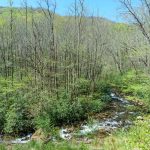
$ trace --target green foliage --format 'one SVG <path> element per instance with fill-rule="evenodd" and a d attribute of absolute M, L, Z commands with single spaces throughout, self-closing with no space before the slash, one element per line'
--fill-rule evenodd
<path fill-rule="evenodd" d="M 50 97 L 48 94 L 48 92 L 44 92 L 44 96 L 41 92 L 39 95 L 40 97 L 37 98 L 40 102 L 43 98 L 42 102 L 41 107 L 38 108 L 35 102 L 35 106 L 33 103 L 33 107 L 35 107 L 38 111 L 34 117 L 34 121 L 36 128 L 40 128 L 47 130 L 52 129 L 52 131 L 54 126 L 59 126 L 63 124 L 71 124 L 78 121 L 83 120 L 88 118 L 88 114 L 91 113 L 97 113 L 101 111 L 103 109 L 110 98 L 107 94 L 106 91 L 106 87 L 97 89 L 96 88 L 97 92 L 90 94 L 89 89 L 90 83 L 88 80 L 82 79 L 78 79 L 78 84 L 79 96 L 77 97 L 72 98 L 72 94 L 61 88 L 58 91 L 58 93 L 59 97 L 54 96 Z M 32 97 L 34 97 L 33 95 L 32 93 Z M 38 105 L 40 105 L 39 102 Z"/>
<path fill-rule="evenodd" d="M 90 81 L 82 78 L 76 81 L 75 88 L 78 89 L 78 96 L 71 92 L 68 92 L 62 88 L 58 89 L 58 97 L 54 94 L 50 94 L 48 90 L 41 90 L 40 87 L 29 87 L 26 81 L 22 82 L 18 81 L 14 81 L 13 87 L 11 84 L 11 80 L 7 79 L 7 80 L 1 77 L 0 80 L 1 85 L 0 94 L 0 100 L 1 98 L 0 107 L 0 122 L 1 120 L 0 130 L 6 133 L 11 133 L 16 134 L 22 132 L 28 132 L 33 129 L 42 129 L 45 133 L 53 130 L 55 126 L 60 126 L 63 124 L 69 124 L 77 122 L 88 118 L 88 113 L 98 113 L 103 109 L 110 98 L 107 94 L 108 92 L 108 84 L 101 82 L 96 82 L 94 93 L 90 91 Z"/>
<path fill-rule="evenodd" d="M 82 106 L 82 108 L 86 114 L 91 113 L 97 113 L 101 111 L 102 111 L 102 110 L 105 106 L 106 103 L 103 102 L 100 98 L 100 97 L 96 99 L 93 98 L 95 97 L 91 95 L 88 97 L 80 97 L 79 100 Z"/>
<path fill-rule="evenodd" d="M 27 101 L 24 100 L 22 96 L 23 96 L 21 92 L 21 88 L 23 87 L 23 84 L 21 83 L 14 82 L 14 86 L 12 88 L 11 82 L 10 80 L 6 80 L 1 78 L 0 81 L 0 87 L 1 85 L 0 92 L 0 101 L 1 99 L 0 106 L 0 119 L 1 123 L 0 130 L 4 129 L 7 133 L 17 132 L 22 130 L 22 127 L 27 125 L 24 117 L 28 110 L 27 109 Z"/>
<path fill-rule="evenodd" d="M 11 79 L 6 79 L 2 77 L 0 77 L 0 96 L 12 93 L 24 87 L 25 86 L 23 82 L 13 81 L 13 85 L 12 87 L 12 83 Z"/>
<path fill-rule="evenodd" d="M 43 112 L 42 114 L 38 116 L 34 119 L 34 123 L 35 123 L 37 129 L 42 129 L 43 130 L 45 134 L 51 132 L 53 129 L 53 124 L 49 115 L 45 113 L 45 115 Z"/>
<path fill-rule="evenodd" d="M 34 141 L 24 146 L 16 146 L 12 149 L 15 150 L 21 150 L 19 149 L 26 150 L 33 150 L 31 149 L 40 150 L 88 150 L 87 146 L 86 146 L 82 144 L 77 145 L 68 143 L 69 142 L 62 142 L 57 144 L 53 143 L 44 144 L 35 142 Z"/>
<path fill-rule="evenodd" d="M 6 146 L 0 144 L 0 150 L 7 150 L 6 147 Z"/>
<path fill-rule="evenodd" d="M 25 132 L 25 130 L 29 129 L 29 128 L 31 124 L 31 120 L 29 120 L 30 117 L 28 115 L 28 103 L 21 97 L 22 95 L 21 96 L 17 96 L 13 97 L 15 98 L 12 105 L 10 105 L 10 106 L 6 113 L 5 117 L 5 121 L 4 128 L 5 132 L 9 133 L 13 133 L 13 132 L 17 133 L 23 131 L 21 132 Z"/>
<path fill-rule="evenodd" d="M 140 100 L 140 101 L 144 102 L 148 109 L 147 110 L 149 113 L 150 109 L 150 80 L 149 76 L 143 73 L 139 72 L 138 74 L 133 71 L 130 71 L 123 75 L 116 75 L 116 77 L 112 76 L 109 80 L 111 84 L 111 87 L 115 88 L 119 91 L 123 93 L 130 99 Z"/>
<path fill-rule="evenodd" d="M 79 92 L 79 94 L 88 94 L 90 89 L 90 81 L 83 78 L 80 78 L 79 80 L 78 78 L 75 84 L 75 88 L 77 88 Z"/>
<path fill-rule="evenodd" d="M 135 121 L 135 126 L 133 127 L 128 131 L 123 131 L 125 130 L 120 131 L 113 136 L 109 137 L 105 140 L 104 149 L 109 150 L 109 149 L 114 150 L 129 150 L 134 149 L 145 150 L 149 150 L 150 145 L 149 140 L 150 142 L 149 132 L 150 134 L 149 122 L 150 116 L 148 116 L 143 119 L 145 120 L 139 121 Z"/>
<path fill-rule="evenodd" d="M 131 29 L 131 26 L 126 25 L 128 24 L 121 23 L 117 23 L 113 25 L 113 29 L 116 31 L 121 32 L 127 32 L 131 31 L 132 27 Z"/>
<path fill-rule="evenodd" d="M 49 98 L 48 105 L 43 108 L 43 109 L 38 112 L 40 112 L 37 116 L 35 120 L 36 120 L 35 123 L 36 123 L 38 128 L 40 127 L 41 128 L 45 127 L 46 125 L 50 127 L 51 124 L 56 125 L 62 125 L 64 123 L 66 124 L 81 120 L 85 116 L 85 112 L 82 107 L 81 103 L 78 101 L 71 101 L 70 99 L 70 95 L 65 92 L 61 92 L 63 93 L 60 93 L 59 99 L 55 99 L 55 97 L 51 98 Z"/>
<path fill-rule="evenodd" d="M 95 92 L 96 90 L 96 92 L 104 94 L 105 93 L 109 93 L 110 91 L 110 83 L 107 82 L 107 80 L 104 80 L 96 82 Z"/>
<path fill-rule="evenodd" d="M 5 115 L 5 117 L 4 121 L 5 119 L 4 126 L 4 131 L 7 133 L 12 133 L 25 132 L 29 129 L 31 128 L 32 121 L 28 111 L 28 107 L 29 105 L 28 100 L 27 102 L 25 98 L 24 100 L 23 93 L 16 93 L 16 95 L 12 95 L 12 97 L 7 100 L 9 101 L 7 101 L 9 104 L 6 109 L 4 104 L 5 112 L 4 111 Z"/>
<path fill-rule="evenodd" d="M 0 98 L 0 123 L 1 121 L 0 127 L 0 131 L 2 131 L 4 127 L 5 117 L 6 108 L 4 103 Z"/>

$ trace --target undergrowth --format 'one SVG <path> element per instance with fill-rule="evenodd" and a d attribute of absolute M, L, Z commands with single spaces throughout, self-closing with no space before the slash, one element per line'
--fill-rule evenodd
<path fill-rule="evenodd" d="M 142 119 L 144 120 L 137 120 L 135 121 L 135 125 L 128 130 L 123 130 L 123 129 L 114 135 L 111 136 L 107 138 L 106 138 L 103 148 L 104 146 L 104 150 L 149 150 L 150 146 L 150 134 L 149 136 L 150 130 L 150 115 L 147 116 Z"/>

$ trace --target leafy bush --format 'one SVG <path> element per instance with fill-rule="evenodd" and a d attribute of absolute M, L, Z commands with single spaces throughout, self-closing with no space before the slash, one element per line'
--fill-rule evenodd
<path fill-rule="evenodd" d="M 46 114 L 43 113 L 42 114 L 38 116 L 34 119 L 34 123 L 35 123 L 37 129 L 42 129 L 43 130 L 45 134 L 51 132 L 53 129 L 53 123 L 51 119 L 48 114 L 44 113 Z"/>
<path fill-rule="evenodd" d="M 0 131 L 2 131 L 4 127 L 5 118 L 5 114 L 6 110 L 5 106 L 4 102 L 5 103 L 4 101 L 0 99 Z"/>
<path fill-rule="evenodd" d="M 32 126 L 32 120 L 28 110 L 29 105 L 30 106 L 27 100 L 23 98 L 23 93 L 18 92 L 18 93 L 15 94 L 17 95 L 14 95 L 10 98 L 8 100 L 10 106 L 8 108 L 5 113 L 5 119 L 4 130 L 6 133 L 10 133 L 27 132 L 25 131 L 30 132 L 28 131 Z"/>
<path fill-rule="evenodd" d="M 101 94 L 101 93 L 104 94 L 108 94 L 110 91 L 110 87 L 111 89 L 110 84 L 107 80 L 102 81 L 104 80 L 96 82 L 95 92 Z"/>
<path fill-rule="evenodd" d="M 61 93 L 59 99 L 54 99 L 54 97 L 49 100 L 48 105 L 44 108 L 43 109 L 40 114 L 39 113 L 36 120 L 38 120 L 38 117 L 41 120 L 45 119 L 46 120 L 54 125 L 62 125 L 62 123 L 69 124 L 67 123 L 72 123 L 79 120 L 83 117 L 85 112 L 83 110 L 82 106 L 79 101 L 71 101 L 69 97 L 71 96 L 69 95 L 64 92 L 63 93 L 62 95 Z"/>
<path fill-rule="evenodd" d="M 98 98 L 97 94 L 95 94 L 87 96 L 83 95 L 75 98 L 76 99 L 71 99 L 71 94 L 66 92 L 67 91 L 61 90 L 63 91 L 59 91 L 59 99 L 58 99 L 55 97 L 48 98 L 47 105 L 46 105 L 39 110 L 39 112 L 35 117 L 35 126 L 38 128 L 48 128 L 54 129 L 50 126 L 60 126 L 63 124 L 69 124 L 74 123 L 81 120 L 87 119 L 89 113 L 96 113 L 101 111 L 104 107 L 106 103 L 106 102 L 104 99 L 104 93 L 102 99 L 99 93 L 99 98 Z"/>
<path fill-rule="evenodd" d="M 89 95 L 90 89 L 90 81 L 86 79 L 82 78 L 78 79 L 77 79 L 75 84 L 75 88 L 78 89 L 78 93 L 82 95 L 83 94 L 87 95 L 88 93 Z"/>
<path fill-rule="evenodd" d="M 91 97 L 86 97 L 88 98 L 82 97 L 80 97 L 79 100 L 81 104 L 84 111 L 84 113 L 88 114 L 89 113 L 97 113 L 101 111 L 102 111 L 103 107 L 104 109 L 105 104 L 100 98 L 98 99 L 93 99 L 92 95 Z"/>
<path fill-rule="evenodd" d="M 14 133 L 14 134 L 22 132 L 29 132 L 33 130 L 41 128 L 46 132 L 52 131 L 54 126 L 62 126 L 62 124 L 69 124 L 77 122 L 88 118 L 88 113 L 96 113 L 101 111 L 110 98 L 106 93 L 107 91 L 108 84 L 102 83 L 96 84 L 95 92 L 90 93 L 90 81 L 85 79 L 79 79 L 76 83 L 75 88 L 78 88 L 78 94 L 72 98 L 72 93 L 67 91 L 62 88 L 58 89 L 58 93 L 59 97 L 56 96 L 56 94 L 50 94 L 48 90 L 43 90 L 39 88 L 35 87 L 30 87 L 26 84 L 23 84 L 15 81 L 14 84 L 15 87 L 12 87 L 10 80 L 4 80 L 0 81 L 3 89 L 0 94 L 0 99 L 3 99 L 0 103 L 0 119 L 1 123 L 0 130 L 6 133 Z"/>
<path fill-rule="evenodd" d="M 0 129 L 1 133 L 2 131 L 6 133 L 12 133 L 16 134 L 16 133 L 24 131 L 24 133 L 27 129 L 31 128 L 31 119 L 29 116 L 28 108 L 29 106 L 28 99 L 27 101 L 24 97 L 26 91 L 24 87 L 25 87 L 24 83 L 22 82 L 20 82 L 14 81 L 14 85 L 12 87 L 11 82 L 11 80 L 7 79 L 6 81 L 5 79 L 1 77 L 0 80 L 0 119 L 1 124 L 0 125 Z"/>

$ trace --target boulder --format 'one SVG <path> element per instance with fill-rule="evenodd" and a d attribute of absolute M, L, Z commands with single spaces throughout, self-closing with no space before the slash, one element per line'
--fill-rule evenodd
<path fill-rule="evenodd" d="M 70 140 L 72 137 L 71 133 L 69 133 L 71 132 L 67 130 L 69 129 L 64 129 L 62 128 L 59 133 L 60 137 L 61 138 L 65 140 Z"/>

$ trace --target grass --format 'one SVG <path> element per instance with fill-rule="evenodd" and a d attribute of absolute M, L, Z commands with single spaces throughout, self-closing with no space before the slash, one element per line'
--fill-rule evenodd
<path fill-rule="evenodd" d="M 28 143 L 30 144 L 22 145 L 17 145 L 10 148 L 13 150 L 88 150 L 87 146 L 83 144 L 77 145 L 79 144 L 75 145 L 74 144 L 67 142 L 53 143 L 49 142 L 48 144 L 44 144 L 32 141 L 33 142 Z M 0 150 L 5 150 L 9 147 L 6 148 L 6 146 L 2 145 L 0 145 Z"/>
<path fill-rule="evenodd" d="M 149 115 L 145 117 L 144 116 L 144 120 L 137 120 L 135 121 L 135 125 L 128 131 L 126 131 L 122 130 L 117 133 L 116 134 L 111 136 L 107 138 L 106 139 L 104 145 L 104 150 L 149 150 L 150 146 L 150 115 Z"/>
<path fill-rule="evenodd" d="M 137 74 L 133 71 L 130 71 L 121 76 L 122 75 L 116 75 L 111 77 L 111 79 L 109 79 L 112 87 L 116 89 L 121 93 L 129 100 L 137 101 L 138 102 L 142 102 L 145 107 L 147 107 L 147 112 L 150 112 L 150 79 L 149 75 L 139 72 L 141 73 Z"/>

